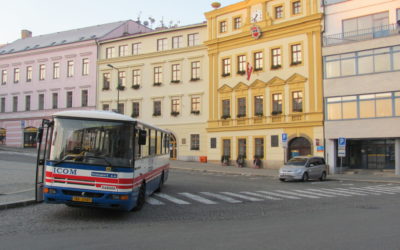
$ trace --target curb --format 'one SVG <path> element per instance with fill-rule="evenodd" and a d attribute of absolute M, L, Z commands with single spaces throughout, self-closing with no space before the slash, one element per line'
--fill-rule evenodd
<path fill-rule="evenodd" d="M 30 205 L 37 204 L 36 200 L 29 199 L 27 200 L 22 200 L 14 202 L 2 203 L 0 203 L 0 210 L 6 210 L 6 209 L 22 207 Z"/>

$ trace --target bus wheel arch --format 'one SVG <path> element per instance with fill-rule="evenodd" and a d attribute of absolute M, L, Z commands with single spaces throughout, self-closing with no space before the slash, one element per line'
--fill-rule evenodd
<path fill-rule="evenodd" d="M 133 211 L 140 211 L 142 208 L 145 202 L 146 198 L 146 183 L 147 182 L 143 181 L 140 187 L 137 198 L 136 203 L 136 204 L 132 210 Z"/>

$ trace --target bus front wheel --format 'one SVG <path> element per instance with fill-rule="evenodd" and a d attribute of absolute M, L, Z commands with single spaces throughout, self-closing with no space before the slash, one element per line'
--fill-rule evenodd
<path fill-rule="evenodd" d="M 133 211 L 137 211 L 141 210 L 145 202 L 146 190 L 146 185 L 147 184 L 143 183 L 140 188 L 137 200 L 136 205 L 133 209 Z"/>

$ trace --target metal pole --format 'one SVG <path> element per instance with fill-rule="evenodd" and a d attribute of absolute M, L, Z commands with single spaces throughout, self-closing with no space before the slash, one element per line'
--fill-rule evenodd
<path fill-rule="evenodd" d="M 120 75 L 118 68 L 117 70 L 117 83 L 118 81 L 117 88 L 117 109 L 118 113 L 120 113 L 119 106 L 119 96 L 120 86 L 120 82 L 119 73 Z"/>
<path fill-rule="evenodd" d="M 343 157 L 339 157 L 341 158 L 340 171 L 340 173 L 343 174 Z"/>

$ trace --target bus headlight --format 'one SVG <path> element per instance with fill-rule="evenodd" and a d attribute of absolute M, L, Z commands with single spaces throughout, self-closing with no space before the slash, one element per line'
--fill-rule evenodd
<path fill-rule="evenodd" d="M 48 188 L 44 188 L 43 191 L 45 193 L 52 194 L 56 194 L 57 193 L 56 189 Z"/>
<path fill-rule="evenodd" d="M 111 199 L 116 200 L 129 200 L 129 196 L 127 195 L 119 195 L 113 194 L 112 196 L 111 194 Z"/>

